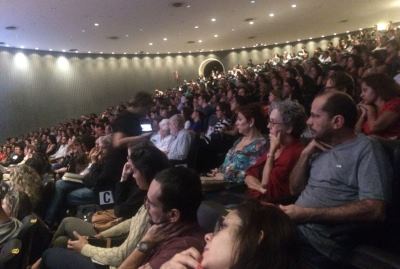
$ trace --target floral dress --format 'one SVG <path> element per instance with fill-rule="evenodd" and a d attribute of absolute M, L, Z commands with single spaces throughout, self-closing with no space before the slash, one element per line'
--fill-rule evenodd
<path fill-rule="evenodd" d="M 240 150 L 235 150 L 236 147 L 240 142 L 243 138 L 239 138 L 228 152 L 223 163 L 220 168 L 220 172 L 224 174 L 224 180 L 233 183 L 244 183 L 245 174 L 246 170 L 251 166 L 255 164 L 256 160 L 266 151 L 266 147 L 267 141 L 265 137 L 261 137 L 256 139 L 252 142 Z"/>

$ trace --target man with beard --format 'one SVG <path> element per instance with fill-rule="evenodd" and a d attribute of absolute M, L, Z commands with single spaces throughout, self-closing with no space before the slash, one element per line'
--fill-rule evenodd
<path fill-rule="evenodd" d="M 290 188 L 293 195 L 300 195 L 295 204 L 279 207 L 294 220 L 299 223 L 298 227 L 304 246 L 304 259 L 310 268 L 338 268 L 335 263 L 344 263 L 348 257 L 350 248 L 356 243 L 353 232 L 360 232 L 361 226 L 370 222 L 382 220 L 384 216 L 385 206 L 390 194 L 391 168 L 379 142 L 361 134 L 355 134 L 354 129 L 357 118 L 357 108 L 350 96 L 344 93 L 333 91 L 316 97 L 312 104 L 311 115 L 307 122 L 310 128 L 314 138 L 303 151 L 290 177 Z"/>

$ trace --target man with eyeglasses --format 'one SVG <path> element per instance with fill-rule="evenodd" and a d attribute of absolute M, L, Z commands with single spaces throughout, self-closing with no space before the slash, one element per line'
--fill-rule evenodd
<path fill-rule="evenodd" d="M 110 264 L 101 264 L 79 254 L 88 243 L 86 238 L 75 233 L 77 240 L 68 242 L 68 247 L 76 251 L 61 249 L 50 249 L 44 253 L 41 268 L 73 269 L 78 268 L 91 268 L 89 269 L 107 268 L 114 266 L 122 269 L 127 268 L 156 269 L 179 252 L 193 246 L 201 252 L 204 246 L 203 234 L 197 223 L 197 211 L 202 199 L 201 182 L 197 173 L 187 168 L 181 167 L 175 167 L 164 170 L 156 175 L 155 179 L 151 182 L 144 204 L 146 223 L 142 223 L 141 227 L 136 228 L 144 230 L 144 234 L 139 232 L 136 247 L 131 251 L 125 251 L 124 262 L 113 262 Z M 143 220 L 142 209 L 140 209 L 138 214 L 141 214 L 140 219 Z M 136 223 L 140 224 L 140 220 Z"/>
<path fill-rule="evenodd" d="M 380 144 L 364 135 L 355 133 L 354 128 L 357 118 L 357 109 L 355 103 L 349 95 L 338 91 L 331 91 L 315 98 L 312 104 L 311 115 L 307 122 L 310 128 L 314 138 L 303 150 L 297 163 L 290 176 L 290 190 L 293 195 L 300 195 L 295 204 L 279 207 L 293 220 L 299 223 L 298 227 L 304 250 L 303 256 L 308 268 L 342 268 L 343 263 L 348 262 L 350 250 L 357 242 L 354 237 L 355 232 L 360 232 L 361 225 L 382 220 L 385 215 L 385 206 L 390 195 L 391 168 Z"/>

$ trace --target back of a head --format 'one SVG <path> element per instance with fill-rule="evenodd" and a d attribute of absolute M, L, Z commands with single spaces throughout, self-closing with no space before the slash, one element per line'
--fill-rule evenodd
<path fill-rule="evenodd" d="M 153 98 L 151 94 L 146 92 L 141 91 L 136 93 L 133 99 L 129 101 L 128 106 L 133 108 L 135 109 L 144 110 L 142 109 L 149 110 L 150 110 L 153 104 Z"/>
<path fill-rule="evenodd" d="M 278 208 L 274 206 L 262 206 L 256 201 L 249 201 L 239 205 L 236 209 L 238 215 L 242 222 L 237 235 L 237 245 L 236 254 L 237 260 L 231 269 L 262 269 L 266 268 L 273 269 L 278 269 L 301 268 L 299 264 L 300 256 L 300 247 L 295 226 L 288 216 Z"/>
<path fill-rule="evenodd" d="M 156 175 L 155 179 L 161 186 L 161 193 L 159 200 L 163 205 L 163 210 L 165 211 L 173 209 L 178 209 L 180 213 L 180 221 L 192 222 L 197 220 L 197 210 L 203 198 L 200 178 L 195 171 L 184 167 L 172 167 L 162 171 Z"/>
<path fill-rule="evenodd" d="M 345 92 L 346 93 L 353 97 L 355 93 L 354 94 L 355 88 L 355 84 L 353 79 L 350 75 L 345 72 L 341 71 L 338 71 L 334 73 L 328 78 L 330 79 L 334 82 L 335 88 L 339 91 Z"/>
<path fill-rule="evenodd" d="M 8 192 L 7 192 L 4 198 L 5 202 L 6 200 L 6 205 L 9 207 L 10 215 L 9 217 L 12 217 L 21 220 L 26 216 L 32 213 L 33 211 L 32 204 L 27 194 L 21 191 L 12 190 Z"/>
<path fill-rule="evenodd" d="M 131 148 L 131 153 L 129 157 L 133 163 L 136 169 L 139 170 L 146 180 L 149 185 L 157 173 L 169 167 L 170 165 L 166 155 L 153 145 L 146 143 L 141 143 Z"/>
<path fill-rule="evenodd" d="M 326 98 L 323 107 L 322 105 L 322 110 L 328 113 L 329 116 L 332 117 L 339 115 L 343 116 L 344 120 L 344 128 L 354 129 L 356 123 L 358 118 L 357 106 L 351 96 L 343 92 L 337 91 L 331 91 L 318 96 L 317 98 Z"/>

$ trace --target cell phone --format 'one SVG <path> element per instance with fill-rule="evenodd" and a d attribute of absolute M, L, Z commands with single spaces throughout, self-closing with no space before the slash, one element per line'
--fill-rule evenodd
<path fill-rule="evenodd" d="M 152 126 L 150 123 L 142 123 L 141 126 L 142 132 L 151 132 L 153 131 Z"/>

